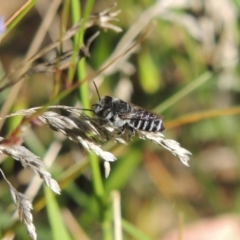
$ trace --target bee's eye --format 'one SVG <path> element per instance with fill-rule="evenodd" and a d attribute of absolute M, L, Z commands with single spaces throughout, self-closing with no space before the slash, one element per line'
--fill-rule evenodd
<path fill-rule="evenodd" d="M 102 117 L 105 118 L 109 115 L 110 109 L 108 108 L 104 109 L 103 109 L 102 113 Z"/>
<path fill-rule="evenodd" d="M 97 112 L 101 111 L 101 105 L 97 104 L 93 104 L 92 107 L 93 107 L 93 111 L 96 113 L 99 113 Z"/>

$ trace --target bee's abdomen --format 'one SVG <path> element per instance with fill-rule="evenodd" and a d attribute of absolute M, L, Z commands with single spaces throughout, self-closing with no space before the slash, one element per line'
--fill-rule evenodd
<path fill-rule="evenodd" d="M 159 132 L 164 130 L 165 129 L 162 119 L 156 115 L 151 114 L 153 113 L 146 112 L 142 112 L 139 116 L 138 114 L 138 118 L 131 119 L 129 122 L 129 125 L 134 128 L 139 130 L 151 132 Z"/>

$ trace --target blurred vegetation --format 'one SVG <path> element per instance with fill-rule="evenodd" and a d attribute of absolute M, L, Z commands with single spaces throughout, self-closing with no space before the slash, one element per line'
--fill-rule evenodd
<path fill-rule="evenodd" d="M 222 7 L 230 10 L 231 18 L 223 15 L 212 6 L 205 9 L 196 0 L 190 5 L 171 6 L 171 11 L 160 14 L 152 20 L 144 40 L 139 44 L 138 48 L 117 71 L 103 78 L 99 76 L 96 80 L 101 95 L 110 95 L 133 103 L 160 114 L 164 117 L 166 127 L 165 136 L 176 140 L 185 148 L 192 152 L 190 167 L 186 167 L 168 152 L 148 141 L 134 140 L 127 145 L 115 144 L 107 144 L 105 148 L 117 156 L 117 161 L 111 164 L 112 169 L 109 177 L 105 180 L 102 162 L 93 155 L 89 156 L 80 146 L 42 126 L 27 128 L 24 132 L 24 145 L 36 154 L 43 158 L 55 142 L 61 142 L 61 148 L 50 170 L 53 176 L 61 184 L 62 192 L 60 196 L 54 196 L 48 189 L 40 190 L 34 200 L 34 221 L 39 239 L 113 239 L 112 220 L 113 216 L 112 204 L 113 198 L 112 191 L 116 190 L 120 192 L 123 233 L 123 239 L 159 239 L 171 229 L 182 228 L 186 225 L 206 217 L 215 217 L 227 213 L 239 214 L 240 193 L 239 189 L 240 171 L 239 151 L 240 137 L 239 113 L 240 91 L 238 54 L 239 42 L 237 35 L 240 29 L 239 16 L 240 4 L 236 1 L 225 1 Z M 97 96 L 91 80 L 79 85 L 79 91 L 75 90 L 59 100 L 59 95 L 72 85 L 100 67 L 111 54 L 121 39 L 143 13 L 157 3 L 147 0 L 140 1 L 119 1 L 117 9 L 122 9 L 115 24 L 124 30 L 120 33 L 102 30 L 90 49 L 90 58 L 84 59 L 74 68 L 55 74 L 36 74 L 22 81 L 18 93 L 15 85 L 0 93 L 0 103 L 3 111 L 8 103 L 8 113 L 37 106 L 46 105 L 55 100 L 59 104 L 73 106 L 80 103 L 86 108 L 96 102 Z M 28 1 L 29 5 L 10 22 L 5 35 L 0 44 L 1 76 L 23 61 L 48 9 L 40 10 L 42 4 Z M 83 1 L 69 0 L 63 2 L 55 13 L 59 21 L 53 21 L 51 28 L 55 28 L 62 33 L 83 16 L 88 17 L 90 13 L 102 11 L 111 5 L 106 1 Z M 15 208 L 5 183 L 1 177 L 0 206 L 1 210 L 0 223 L 2 237 L 14 231 L 15 239 L 28 239 L 24 225 L 11 218 Z M 19 163 L 9 158 L 2 158 L 1 167 L 9 180 L 19 191 L 24 192 L 33 176 L 29 171 L 23 170 Z M 83 27 L 72 41 L 74 50 L 78 50 L 78 44 L 88 39 L 98 28 L 94 27 L 87 30 Z M 1 136 L 6 137 L 19 125 L 19 118 L 10 118 L 2 127 Z M 45 36 L 40 44 L 41 49 L 53 40 L 50 33 Z M 0 6 L 0 14 L 5 15 L 4 8 Z M 10 16 L 15 10 L 14 0 Z M 208 23 L 209 29 L 205 29 L 204 21 Z M 48 1 L 38 1 L 50 6 Z"/>

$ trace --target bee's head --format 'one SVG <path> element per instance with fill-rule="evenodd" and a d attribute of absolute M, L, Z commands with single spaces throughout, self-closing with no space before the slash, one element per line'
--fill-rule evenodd
<path fill-rule="evenodd" d="M 95 115 L 101 118 L 108 119 L 110 119 L 112 116 L 112 104 L 113 98 L 109 96 L 103 96 L 105 97 L 100 97 L 98 102 L 97 103 L 92 105 L 93 107 L 93 111 Z"/>

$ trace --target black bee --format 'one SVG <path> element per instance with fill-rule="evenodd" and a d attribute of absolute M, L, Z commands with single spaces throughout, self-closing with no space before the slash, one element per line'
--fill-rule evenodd
<path fill-rule="evenodd" d="M 131 104 L 121 100 L 107 96 L 100 97 L 97 87 L 94 83 L 99 99 L 97 103 L 93 105 L 93 112 L 96 116 L 100 118 L 108 121 L 113 127 L 121 129 L 121 132 L 124 132 L 125 129 L 128 128 L 133 131 L 138 130 L 150 132 L 160 132 L 164 131 L 165 127 L 164 127 L 162 118 L 154 113 L 133 104 Z"/>

